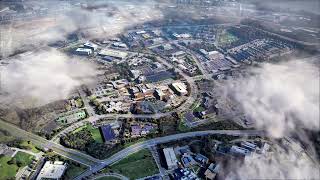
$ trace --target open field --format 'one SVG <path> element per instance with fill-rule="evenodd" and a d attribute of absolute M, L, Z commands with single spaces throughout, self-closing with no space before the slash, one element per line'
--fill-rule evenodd
<path fill-rule="evenodd" d="M 0 179 L 3 180 L 10 179 L 14 179 L 15 176 L 19 168 L 20 167 L 24 167 L 28 165 L 32 162 L 33 156 L 23 152 L 18 152 L 12 159 L 10 156 L 6 156 L 0 155 Z"/>
<path fill-rule="evenodd" d="M 120 161 L 110 166 L 111 171 L 121 174 L 128 177 L 130 179 L 135 179 L 153 175 L 159 172 L 156 164 L 149 150 L 145 149 L 132 154 Z"/>
<path fill-rule="evenodd" d="M 23 152 L 19 152 L 12 158 L 16 159 L 17 164 L 19 162 L 21 163 L 21 167 L 27 166 L 27 165 L 31 164 L 32 160 L 35 157 L 33 156 Z"/>
<path fill-rule="evenodd" d="M 3 180 L 7 179 L 14 178 L 19 168 L 16 164 L 11 164 L 10 166 L 7 162 L 11 160 L 11 157 L 7 156 L 0 156 L 0 179 L 4 179 Z"/>
<path fill-rule="evenodd" d="M 218 41 L 219 45 L 223 46 L 227 45 L 236 41 L 238 41 L 238 38 L 235 36 L 227 32 L 224 33 L 219 36 L 219 40 Z"/>
<path fill-rule="evenodd" d="M 27 143 L 29 142 L 27 141 L 22 141 L 20 145 L 27 148 L 23 148 L 26 149 L 30 150 L 35 153 L 39 153 L 40 152 L 36 147 L 33 143 L 32 145 L 32 142 Z"/>
<path fill-rule="evenodd" d="M 95 128 L 91 125 L 88 125 L 80 127 L 72 132 L 73 133 L 79 132 L 80 131 L 86 128 L 87 129 L 89 130 L 94 140 L 99 143 L 103 143 L 102 135 L 101 134 L 99 128 Z"/>
<path fill-rule="evenodd" d="M 88 168 L 80 164 L 79 166 L 76 165 L 72 163 L 67 165 L 69 166 L 68 167 L 64 176 L 66 180 L 67 179 L 72 179 L 77 176 L 84 172 L 84 171 Z"/>

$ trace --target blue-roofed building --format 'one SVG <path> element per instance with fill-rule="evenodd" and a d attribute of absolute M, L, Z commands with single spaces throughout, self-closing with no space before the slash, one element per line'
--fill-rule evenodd
<path fill-rule="evenodd" d="M 189 167 L 194 165 L 197 163 L 195 161 L 190 154 L 183 154 L 181 160 L 184 167 Z"/>
<path fill-rule="evenodd" d="M 197 154 L 194 159 L 198 162 L 202 164 L 207 164 L 209 161 L 209 159 L 205 156 L 201 154 Z"/>
<path fill-rule="evenodd" d="M 105 125 L 100 127 L 101 129 L 101 131 L 103 135 L 104 141 L 109 141 L 114 140 L 116 136 L 113 129 L 112 129 L 111 125 Z"/>

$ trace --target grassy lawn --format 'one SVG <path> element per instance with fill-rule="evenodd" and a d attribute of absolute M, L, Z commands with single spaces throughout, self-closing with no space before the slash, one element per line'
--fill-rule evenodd
<path fill-rule="evenodd" d="M 20 145 L 27 148 L 24 149 L 30 150 L 35 153 L 39 153 L 40 152 L 36 147 L 33 143 L 32 145 L 32 142 L 28 143 L 27 141 L 22 141 L 22 143 Z"/>
<path fill-rule="evenodd" d="M 78 132 L 82 130 L 88 126 L 82 126 L 78 128 L 71 132 L 73 133 L 73 134 Z"/>
<path fill-rule="evenodd" d="M 180 120 L 179 122 L 178 129 L 180 132 L 185 132 L 190 130 L 190 128 L 186 125 L 184 120 Z"/>
<path fill-rule="evenodd" d="M 13 158 L 15 159 L 17 163 L 15 164 L 8 164 L 7 162 L 11 160 L 12 158 L 8 156 L 0 156 L 0 178 L 1 180 L 10 179 L 14 178 L 19 168 L 17 165 L 18 162 L 20 162 L 22 167 L 29 165 L 32 162 L 33 156 L 23 152 L 18 152 Z"/>
<path fill-rule="evenodd" d="M 200 112 L 205 111 L 205 108 L 201 107 L 203 106 L 199 106 L 195 108 L 194 111 L 195 112 Z"/>
<path fill-rule="evenodd" d="M 27 165 L 31 164 L 32 160 L 34 157 L 34 156 L 28 154 L 23 152 L 19 152 L 12 158 L 15 158 L 17 162 L 21 162 L 22 166 L 21 167 L 27 166 Z"/>
<path fill-rule="evenodd" d="M 8 165 L 7 162 L 11 160 L 11 157 L 7 156 L 0 156 L 0 179 L 4 179 L 3 180 L 7 179 L 14 178 L 18 170 L 19 169 L 17 165 L 13 164 L 12 165 Z"/>
<path fill-rule="evenodd" d="M 238 38 L 235 36 L 227 32 L 226 32 L 222 34 L 221 34 L 219 38 L 219 44 L 223 46 L 229 44 L 233 42 L 238 41 Z"/>
<path fill-rule="evenodd" d="M 87 127 L 88 129 L 91 133 L 94 140 L 99 143 L 103 143 L 103 140 L 99 129 L 97 128 L 92 127 L 92 125 L 88 125 Z"/>
<path fill-rule="evenodd" d="M 126 176 L 131 179 L 135 179 L 144 177 L 152 175 L 158 173 L 158 169 L 150 151 L 145 149 L 132 154 L 120 161 L 112 165 L 110 168 L 112 171 L 123 175 Z"/>
<path fill-rule="evenodd" d="M 84 172 L 87 168 L 87 167 L 83 165 L 77 166 L 72 163 L 67 165 L 69 166 L 68 167 L 65 174 L 65 179 L 72 179 L 77 176 Z"/>
<path fill-rule="evenodd" d="M 86 128 L 89 130 L 94 140 L 99 143 L 103 143 L 102 135 L 101 134 L 99 128 L 95 128 L 91 125 L 87 125 L 80 127 L 73 131 L 72 133 L 75 133 L 80 131 Z"/>

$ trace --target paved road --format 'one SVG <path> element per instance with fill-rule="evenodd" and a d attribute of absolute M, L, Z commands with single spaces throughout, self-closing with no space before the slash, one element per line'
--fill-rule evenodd
<path fill-rule="evenodd" d="M 80 180 L 102 169 L 107 166 L 112 164 L 137 151 L 147 148 L 160 144 L 172 141 L 199 136 L 202 136 L 218 134 L 228 135 L 241 136 L 253 136 L 260 135 L 258 136 L 263 136 L 266 134 L 262 131 L 250 130 L 211 130 L 207 131 L 200 131 L 192 132 L 177 134 L 161 137 L 156 138 L 137 143 L 124 149 L 120 151 L 108 158 L 104 160 L 100 163 L 75 178 L 76 180 Z"/>
<path fill-rule="evenodd" d="M 0 121 L 0 129 L 6 130 L 7 131 L 11 133 L 11 135 L 24 139 L 29 140 L 35 144 L 40 146 L 44 148 L 52 149 L 55 152 L 60 155 L 71 159 L 79 163 L 89 166 L 95 165 L 97 163 L 101 161 L 99 160 L 81 152 L 67 148 L 63 146 L 53 142 L 51 142 L 39 136 L 21 129 L 15 126 L 1 120 Z"/>
<path fill-rule="evenodd" d="M 42 157 L 43 153 L 44 152 L 41 152 L 35 153 L 29 150 L 28 150 L 17 148 L 12 147 L 11 149 L 15 151 L 16 152 L 10 157 L 13 157 L 17 154 L 15 153 L 21 152 L 23 152 L 34 156 L 36 160 L 37 159 L 38 160 Z"/>
<path fill-rule="evenodd" d="M 118 178 L 122 180 L 128 180 L 130 179 L 120 174 L 116 173 L 103 173 L 105 174 L 100 174 L 95 176 L 89 179 L 98 179 L 104 177 L 114 177 Z"/>
<path fill-rule="evenodd" d="M 174 112 L 181 112 L 189 108 L 197 98 L 198 93 L 198 89 L 193 78 L 186 75 L 183 71 L 179 69 L 174 67 L 173 65 L 169 63 L 163 58 L 157 56 L 157 60 L 161 63 L 170 68 L 174 68 L 183 77 L 190 86 L 190 94 L 182 105 L 175 109 L 169 112 L 152 114 L 118 114 L 116 113 L 99 115 L 95 114 L 94 110 L 93 109 L 90 105 L 86 96 L 83 90 L 79 90 L 79 93 L 84 102 L 84 105 L 88 111 L 90 117 L 88 118 L 73 124 L 67 128 L 63 130 L 53 137 L 51 141 L 56 142 L 58 142 L 61 136 L 70 132 L 71 132 L 77 128 L 84 125 L 87 122 L 91 122 L 91 123 L 103 118 L 112 118 L 116 119 L 121 118 L 152 118 L 157 119 L 162 117 L 171 115 Z M 143 55 L 143 53 L 139 53 L 139 54 Z"/>
<path fill-rule="evenodd" d="M 203 136 L 215 134 L 233 135 L 244 136 L 254 136 L 258 135 L 263 136 L 265 135 L 263 131 L 249 130 L 220 130 L 198 131 L 178 134 L 161 137 L 156 138 L 148 140 L 143 142 L 137 143 L 122 150 L 108 158 L 104 160 L 99 160 L 81 152 L 74 150 L 66 148 L 58 144 L 49 141 L 41 137 L 21 129 L 4 121 L 0 120 L 0 128 L 9 131 L 13 135 L 20 138 L 32 141 L 33 143 L 41 146 L 45 148 L 49 148 L 58 154 L 67 158 L 71 159 L 75 161 L 83 164 L 89 167 L 89 169 L 74 179 L 81 179 L 90 175 L 102 169 L 107 166 L 112 164 L 137 151 L 163 143 L 198 136 Z"/>

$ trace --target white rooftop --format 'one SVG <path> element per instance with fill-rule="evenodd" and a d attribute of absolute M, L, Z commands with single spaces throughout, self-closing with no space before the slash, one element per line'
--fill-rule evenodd
<path fill-rule="evenodd" d="M 176 156 L 174 152 L 173 148 L 164 148 L 163 150 L 166 160 L 167 164 L 169 168 L 172 167 L 176 166 L 178 161 L 177 162 Z"/>
<path fill-rule="evenodd" d="M 37 180 L 46 179 L 57 179 L 61 178 L 67 167 L 66 166 L 63 161 L 57 161 L 53 162 L 51 161 L 47 161 L 44 165 L 39 174 L 37 178 Z"/>

